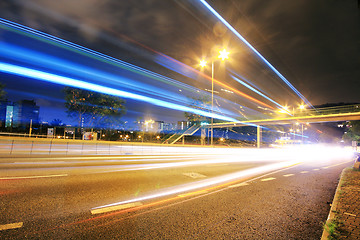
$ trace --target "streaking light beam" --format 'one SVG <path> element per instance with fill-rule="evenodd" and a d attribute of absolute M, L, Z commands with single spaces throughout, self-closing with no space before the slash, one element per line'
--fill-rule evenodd
<path fill-rule="evenodd" d="M 196 109 L 181 105 L 160 100 L 116 89 L 102 86 L 97 84 L 90 83 L 75 79 L 57 75 L 15 65 L 6 63 L 0 62 L 0 71 L 21 76 L 35 79 L 62 85 L 74 87 L 111 95 L 121 97 L 132 99 L 153 104 L 154 105 L 176 110 L 181 111 L 190 112 L 204 116 L 229 121 L 240 122 L 233 118 L 224 116 L 217 114 Z"/>
<path fill-rule="evenodd" d="M 231 26 L 222 16 L 218 13 L 204 0 L 200 0 L 201 3 L 209 10 L 231 31 L 244 43 L 253 51 L 256 55 L 278 75 L 295 93 L 309 106 L 313 107 L 309 101 L 289 82 L 286 78 L 261 55 L 248 41 Z"/>
<path fill-rule="evenodd" d="M 267 96 L 246 83 L 238 78 L 232 75 L 231 76 L 232 78 L 243 85 L 251 90 L 256 93 L 270 101 L 274 103 L 281 108 L 283 108 L 283 106 L 278 103 Z"/>

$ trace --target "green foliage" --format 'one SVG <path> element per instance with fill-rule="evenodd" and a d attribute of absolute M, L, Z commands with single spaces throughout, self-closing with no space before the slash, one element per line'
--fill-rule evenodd
<path fill-rule="evenodd" d="M 332 220 L 324 226 L 325 230 L 329 233 L 328 238 L 329 239 L 338 239 L 339 234 L 338 233 L 337 231 L 338 227 L 338 221 L 334 219 Z"/>
<path fill-rule="evenodd" d="M 343 139 L 346 141 L 360 141 L 360 121 L 350 121 L 348 124 L 349 128 L 348 126 L 347 132 L 343 135 Z"/>
<path fill-rule="evenodd" d="M 211 100 L 206 96 L 202 96 L 204 97 L 195 98 L 191 98 L 192 100 L 192 102 L 190 106 L 189 107 L 196 109 L 202 110 L 204 111 L 208 111 L 208 110 L 211 106 Z M 186 112 L 184 114 L 188 121 L 193 122 L 197 122 L 208 121 L 209 123 L 210 119 L 209 121 L 210 118 L 199 115 L 194 113 Z"/>
<path fill-rule="evenodd" d="M 343 229 L 342 229 L 344 225 L 339 216 L 338 217 L 339 212 L 335 212 L 336 216 L 336 217 L 324 225 L 324 229 L 328 232 L 328 238 L 329 240 L 333 240 L 340 239 L 340 237 L 346 235 L 346 231 Z"/>
<path fill-rule="evenodd" d="M 79 122 L 79 127 L 83 118 L 84 120 L 84 124 L 89 127 L 95 126 L 106 127 L 113 127 L 121 122 L 120 117 L 125 114 L 126 110 L 124 105 L 126 101 L 121 98 L 105 94 L 90 91 L 76 88 L 69 87 L 65 87 L 63 91 L 65 94 L 65 106 L 67 109 L 67 113 L 69 117 L 76 118 Z"/>

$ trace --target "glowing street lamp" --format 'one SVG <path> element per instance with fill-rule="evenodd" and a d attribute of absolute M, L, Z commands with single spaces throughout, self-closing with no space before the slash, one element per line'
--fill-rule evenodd
<path fill-rule="evenodd" d="M 212 83 L 211 96 L 212 96 L 211 101 L 211 112 L 213 115 L 214 101 L 214 63 L 215 59 L 213 57 L 211 60 L 211 79 Z M 228 59 L 229 57 L 229 52 L 225 49 L 224 49 L 220 51 L 219 54 L 218 58 L 222 60 Z M 213 145 L 213 116 L 211 116 L 211 128 L 210 126 L 211 132 L 211 138 L 210 143 L 212 147 Z M 203 67 L 205 67 L 207 63 L 205 60 L 201 60 L 200 62 L 200 66 Z"/>
<path fill-rule="evenodd" d="M 201 60 L 199 65 L 202 67 L 205 67 L 207 64 L 208 63 L 204 60 Z"/>
<path fill-rule="evenodd" d="M 226 49 L 224 49 L 218 53 L 221 54 L 217 57 L 223 60 L 228 59 L 229 53 Z"/>

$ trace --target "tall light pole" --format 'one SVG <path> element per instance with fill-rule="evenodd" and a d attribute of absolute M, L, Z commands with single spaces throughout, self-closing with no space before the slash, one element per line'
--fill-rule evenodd
<path fill-rule="evenodd" d="M 215 61 L 214 57 L 212 57 L 211 66 L 211 80 L 212 84 L 211 91 L 211 113 L 213 114 L 214 100 L 214 61 Z M 219 52 L 219 54 L 218 58 L 222 60 L 228 59 L 229 52 L 225 49 L 223 49 L 223 50 Z M 213 146 L 213 117 L 214 116 L 211 116 L 211 124 L 210 128 L 211 130 L 210 145 Z M 200 62 L 200 66 L 203 67 L 205 67 L 207 62 L 205 60 L 201 60 Z"/>
<path fill-rule="evenodd" d="M 211 112 L 213 116 L 213 102 L 214 102 L 213 99 L 214 95 L 213 97 L 214 87 L 214 59 L 212 59 L 212 75 L 211 79 L 212 81 L 211 96 Z M 210 143 L 212 147 L 213 145 L 213 117 L 212 115 L 211 118 L 211 139 Z"/>

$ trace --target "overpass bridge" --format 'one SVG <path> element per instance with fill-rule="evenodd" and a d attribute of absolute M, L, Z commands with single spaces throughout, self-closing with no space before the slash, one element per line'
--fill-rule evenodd
<path fill-rule="evenodd" d="M 261 126 L 272 125 L 288 125 L 298 123 L 312 123 L 331 122 L 352 121 L 356 120 L 360 120 L 360 104 L 353 105 L 341 106 L 333 107 L 312 109 L 297 111 L 288 112 L 283 112 L 291 117 L 281 117 L 279 114 L 277 117 L 266 119 L 250 120 L 235 122 L 214 123 L 212 126 L 214 128 L 237 127 L 246 126 L 257 126 L 257 146 L 260 147 L 261 141 Z M 206 125 L 205 128 L 210 128 L 212 125 Z"/>
<path fill-rule="evenodd" d="M 274 125 L 278 125 L 303 124 L 313 123 L 330 122 L 338 122 L 347 121 L 360 120 L 360 104 L 356 104 L 352 105 L 340 106 L 323 108 L 311 109 L 307 109 L 294 111 L 283 111 L 269 115 L 268 114 L 269 118 L 265 119 L 261 119 L 249 120 L 233 122 L 227 122 L 210 124 L 199 126 L 201 125 L 194 125 L 188 129 L 184 130 L 185 131 L 175 133 L 165 140 L 164 143 L 173 144 L 185 136 L 191 135 L 195 133 L 198 129 L 211 128 L 209 129 L 218 128 L 238 127 L 245 126 L 252 126 L 257 127 L 257 146 L 260 147 L 261 142 L 261 138 L 262 126 Z M 290 117 L 284 117 L 284 115 L 288 115 Z"/>

